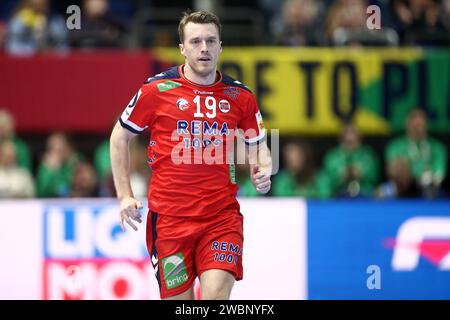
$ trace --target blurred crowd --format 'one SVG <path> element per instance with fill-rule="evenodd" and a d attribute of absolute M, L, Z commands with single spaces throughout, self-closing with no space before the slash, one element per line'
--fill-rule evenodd
<path fill-rule="evenodd" d="M 224 26 L 223 40 L 225 45 L 341 46 L 376 45 L 389 46 L 408 45 L 435 46 L 450 45 L 450 0 L 236 0 L 194 0 L 190 1 L 134 0 L 1 0 L 0 5 L 0 51 L 16 55 L 28 55 L 49 50 L 62 52 L 73 49 L 118 48 L 134 48 L 164 45 L 174 46 L 178 43 L 176 27 L 181 13 L 187 8 L 212 10 L 218 14 Z M 387 142 L 382 153 L 376 153 L 372 147 L 364 142 L 356 127 L 350 123 L 344 123 L 336 145 L 319 158 L 308 139 L 294 138 L 282 142 L 281 152 L 281 170 L 273 179 L 273 186 L 269 196 L 299 196 L 312 199 L 349 198 L 373 198 L 382 199 L 405 198 L 439 198 L 448 196 L 442 186 L 447 174 L 447 150 L 445 145 L 427 133 L 427 115 L 421 109 L 414 109 L 405 121 L 405 134 Z M 16 134 L 14 119 L 6 109 L 0 109 L 0 198 L 53 197 L 106 197 L 115 195 L 111 173 L 108 138 L 99 144 L 90 158 L 77 149 L 67 133 L 57 132 L 48 136 L 43 154 L 31 154 L 28 144 Z M 132 187 L 136 196 L 145 198 L 151 173 L 147 165 L 146 142 L 136 138 L 131 147 L 132 158 L 131 169 Z M 249 180 L 248 165 L 236 165 L 236 175 L 240 196 L 258 196 Z M 375 4 L 380 10 L 381 29 L 370 30 L 367 26 L 367 7 Z M 77 5 L 81 10 L 81 29 L 68 29 L 67 18 L 77 11 L 66 11 L 70 5 Z"/>
<path fill-rule="evenodd" d="M 246 1 L 222 0 L 163 1 L 155 0 L 62 0 L 58 1 L 44 0 L 2 0 L 0 4 L 0 49 L 10 54 L 25 55 L 47 50 L 59 50 L 102 48 L 138 48 L 154 46 L 173 46 L 178 43 L 176 27 L 181 13 L 188 8 L 214 10 L 222 20 L 224 27 L 222 36 L 225 45 L 273 45 L 296 46 L 335 46 L 350 45 L 387 46 L 410 45 L 438 46 L 450 44 L 450 0 L 250 0 Z M 77 5 L 80 9 L 80 28 L 73 28 L 75 19 L 71 16 L 77 11 L 67 10 L 72 5 Z M 378 17 L 371 16 L 378 11 L 367 10 L 370 5 L 376 5 L 380 9 Z M 380 29 L 372 29 L 368 27 L 368 19 L 371 24 L 379 22 Z"/>
<path fill-rule="evenodd" d="M 410 112 L 405 124 L 405 133 L 387 142 L 384 148 L 384 154 L 378 155 L 372 146 L 364 143 L 361 136 L 355 126 L 350 123 L 344 123 L 337 145 L 326 152 L 321 165 L 315 159 L 314 150 L 308 141 L 295 138 L 284 143 L 281 157 L 283 161 L 281 171 L 273 177 L 273 187 L 270 195 L 277 196 L 298 196 L 310 199 L 361 198 L 389 199 L 410 198 L 436 199 L 448 197 L 447 191 L 441 186 L 447 174 L 448 151 L 445 145 L 427 133 L 427 117 L 423 110 L 415 109 Z M 241 196 L 257 196 L 250 187 L 241 189 Z M 239 181 L 244 185 L 250 186 L 249 181 L 245 181 L 244 174 Z"/>
<path fill-rule="evenodd" d="M 285 197 L 296 196 L 311 199 L 362 198 L 390 199 L 405 198 L 435 199 L 449 197 L 442 185 L 447 174 L 448 152 L 445 145 L 428 134 L 426 114 L 420 109 L 413 109 L 405 121 L 405 133 L 387 142 L 384 149 L 384 155 L 378 155 L 370 145 L 364 143 L 356 127 L 350 123 L 343 124 L 338 143 L 326 153 L 321 162 L 317 161 L 311 143 L 296 137 L 283 142 L 281 150 L 281 170 L 273 178 L 272 190 L 268 196 Z M 71 197 L 110 197 L 115 195 L 110 163 L 109 142 L 107 138 L 97 146 L 91 160 L 76 149 L 69 136 L 61 132 L 56 132 L 48 136 L 44 152 L 38 155 L 32 155 L 26 142 L 19 138 L 15 131 L 14 119 L 6 109 L 0 109 L 0 198 L 24 198 L 39 197 L 48 198 Z M 130 171 L 132 188 L 136 197 L 145 197 L 152 172 L 148 167 L 146 142 L 139 138 L 132 141 Z M 248 197 L 261 196 L 255 192 L 249 177 L 249 166 L 244 164 L 236 164 L 236 180 L 239 185 L 239 196 Z"/>
<path fill-rule="evenodd" d="M 109 142 L 107 138 L 96 148 L 93 159 L 89 159 L 81 152 L 76 150 L 70 136 L 62 132 L 55 132 L 47 137 L 44 153 L 37 155 L 37 165 L 33 166 L 34 155 L 30 152 L 26 142 L 16 135 L 14 119 L 6 109 L 0 109 L 0 198 L 24 198 L 37 197 L 48 198 L 81 197 L 108 197 L 115 196 L 115 192 L 112 177 L 109 152 Z M 131 159 L 130 170 L 131 184 L 136 197 L 146 197 L 148 185 L 151 173 L 147 165 L 147 153 L 146 146 L 138 139 L 134 139 L 130 147 Z"/>

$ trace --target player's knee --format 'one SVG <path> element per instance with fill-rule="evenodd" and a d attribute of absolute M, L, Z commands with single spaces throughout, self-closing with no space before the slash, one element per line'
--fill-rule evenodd
<path fill-rule="evenodd" d="M 212 282 L 202 285 L 201 299 L 206 300 L 228 300 L 232 289 L 230 285 L 229 284 L 225 282 L 221 283 L 210 283 Z"/>

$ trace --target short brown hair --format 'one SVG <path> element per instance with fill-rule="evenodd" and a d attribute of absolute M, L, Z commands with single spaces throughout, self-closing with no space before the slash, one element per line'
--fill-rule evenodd
<path fill-rule="evenodd" d="M 221 26 L 219 18 L 214 14 L 207 11 L 204 10 L 200 11 L 192 12 L 188 11 L 184 12 L 179 24 L 178 29 L 180 41 L 182 44 L 184 40 L 184 28 L 186 24 L 190 22 L 200 24 L 206 24 L 213 23 L 217 27 L 220 39 L 221 35 Z"/>

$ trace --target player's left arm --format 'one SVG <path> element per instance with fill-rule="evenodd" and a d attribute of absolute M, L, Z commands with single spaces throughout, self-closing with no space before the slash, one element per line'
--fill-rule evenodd
<path fill-rule="evenodd" d="M 251 180 L 254 187 L 256 191 L 262 194 L 266 194 L 270 191 L 271 185 L 272 161 L 270 151 L 265 140 L 257 144 L 257 152 L 248 152 L 249 147 L 247 147 L 248 156 L 250 164 L 250 170 Z"/>

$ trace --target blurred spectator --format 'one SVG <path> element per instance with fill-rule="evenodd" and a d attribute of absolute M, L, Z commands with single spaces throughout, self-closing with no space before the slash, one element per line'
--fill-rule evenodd
<path fill-rule="evenodd" d="M 368 6 L 375 5 L 380 8 L 381 19 L 380 20 L 382 29 L 386 27 L 396 28 L 393 19 L 394 13 L 391 6 L 392 0 L 368 0 Z M 369 14 L 366 14 L 366 17 L 369 17 Z M 372 14 L 371 12 L 370 15 Z"/>
<path fill-rule="evenodd" d="M 411 169 L 408 160 L 401 156 L 400 156 L 390 162 L 387 166 L 386 174 L 388 178 L 388 181 L 383 183 L 376 189 L 374 194 L 375 198 L 380 199 L 412 198 L 420 197 L 420 193 L 415 182 L 413 177 L 411 173 Z"/>
<path fill-rule="evenodd" d="M 128 29 L 128 25 L 126 20 L 110 11 L 108 0 L 84 0 L 83 3 L 82 24 L 80 29 L 71 30 L 69 35 L 71 46 L 77 48 L 104 48 L 125 47 L 126 45 Z"/>
<path fill-rule="evenodd" d="M 277 36 L 278 40 L 276 42 L 282 45 L 295 46 L 307 46 L 318 45 L 323 43 L 320 21 L 323 21 L 323 14 L 324 8 L 322 2 L 319 0 L 287 0 L 283 3 L 282 12 L 282 19 Z"/>
<path fill-rule="evenodd" d="M 250 172 L 250 168 L 249 164 L 236 164 L 235 167 L 236 173 L 235 178 L 236 176 L 236 183 L 237 183 L 239 187 L 238 192 L 238 196 L 245 197 L 256 197 L 262 195 L 256 191 L 252 183 L 249 172 Z"/>
<path fill-rule="evenodd" d="M 299 196 L 307 198 L 318 198 L 323 199 L 331 197 L 330 182 L 328 178 L 325 174 L 316 172 L 316 166 L 313 152 L 311 146 L 304 142 L 291 141 L 286 144 L 283 149 L 284 167 L 278 174 L 273 177 L 273 183 L 272 194 L 275 196 Z"/>
<path fill-rule="evenodd" d="M 370 197 L 376 184 L 378 183 L 380 176 L 379 161 L 371 147 L 362 144 L 360 135 L 355 127 L 351 124 L 346 124 L 343 128 L 340 140 L 340 145 L 331 150 L 326 154 L 324 162 L 325 169 L 332 182 L 333 195 L 344 197 Z"/>
<path fill-rule="evenodd" d="M 280 34 L 282 25 L 281 20 L 281 15 L 282 7 L 285 1 L 275 0 L 258 0 L 258 5 L 264 18 L 264 33 L 272 33 L 276 35 Z M 269 42 L 272 43 L 272 41 Z"/>
<path fill-rule="evenodd" d="M 6 20 L 10 18 L 11 13 L 17 5 L 18 0 L 4 0 L 0 1 L 0 20 Z"/>
<path fill-rule="evenodd" d="M 449 29 L 446 29 L 446 25 L 450 16 L 445 14 L 445 2 L 440 9 L 440 0 L 394 0 L 392 4 L 395 15 L 397 28 L 403 40 L 404 44 L 410 45 L 414 44 L 418 45 L 441 44 L 450 44 Z"/>
<path fill-rule="evenodd" d="M 111 168 L 110 157 L 110 148 L 109 139 L 105 139 L 96 149 L 94 155 L 94 165 L 97 176 L 99 180 L 100 190 L 99 195 L 103 197 L 110 197 L 115 196 L 115 190 L 114 185 Z"/>
<path fill-rule="evenodd" d="M 72 184 L 73 176 L 75 170 L 80 161 L 80 157 L 74 150 L 67 136 L 62 133 L 54 133 L 47 139 L 47 147 L 37 171 L 37 184 L 38 196 L 43 197 L 68 197 L 70 194 L 70 189 Z"/>
<path fill-rule="evenodd" d="M 447 152 L 446 148 L 443 144 L 427 135 L 427 118 L 425 112 L 420 109 L 413 109 L 408 116 L 406 124 L 406 135 L 398 138 L 390 142 L 386 149 L 385 155 L 388 166 L 398 158 L 404 158 L 408 161 L 412 175 L 420 189 L 423 197 L 428 198 L 434 198 L 438 196 L 441 190 L 441 185 L 447 173 Z"/>
<path fill-rule="evenodd" d="M 8 24 L 6 47 L 6 51 L 11 54 L 20 55 L 28 55 L 33 54 L 42 50 L 51 49 L 67 49 L 67 30 L 64 17 L 53 14 L 50 10 L 49 0 L 22 0 L 19 4 Z"/>
<path fill-rule="evenodd" d="M 390 16 L 386 10 L 382 11 L 386 6 L 383 0 L 374 0 L 370 1 L 362 0 L 335 0 L 333 4 L 328 11 L 326 26 L 326 36 L 329 44 L 338 46 L 342 45 L 357 46 L 394 46 L 398 45 L 399 41 L 397 32 L 390 27 Z M 381 29 L 376 29 L 372 30 L 368 28 L 367 23 L 368 19 L 367 10 L 369 4 L 374 4 L 378 6 L 382 15 L 382 20 L 380 16 L 380 25 Z"/>
<path fill-rule="evenodd" d="M 147 151 L 146 147 L 142 145 L 140 140 L 137 138 L 131 141 L 130 146 L 130 156 L 131 160 L 130 167 L 130 174 L 131 184 L 133 192 L 136 197 L 146 197 L 148 189 L 148 182 L 151 176 L 151 171 L 147 164 Z M 94 156 L 94 166 L 100 181 L 100 196 L 107 197 L 115 196 L 114 182 L 113 182 L 110 159 L 109 139 L 103 142 L 96 150 Z"/>
<path fill-rule="evenodd" d="M 363 0 L 335 0 L 328 12 L 326 23 L 326 32 L 327 38 L 330 43 L 333 43 L 333 39 L 336 33 L 342 30 L 349 31 L 367 31 L 366 23 L 367 13 L 366 15 L 367 2 Z"/>
<path fill-rule="evenodd" d="M 16 150 L 15 145 L 10 141 L 0 142 L 0 198 L 18 198 L 33 197 L 35 193 L 33 180 L 29 172 L 17 165 Z"/>
<path fill-rule="evenodd" d="M 448 33 L 449 31 L 450 33 L 450 0 L 443 0 L 442 3 L 442 7 L 440 11 L 439 9 L 440 15 L 440 19 L 443 23 Z"/>
<path fill-rule="evenodd" d="M 8 140 L 12 141 L 15 147 L 16 151 L 17 162 L 19 166 L 24 168 L 31 172 L 31 158 L 30 154 L 29 149 L 25 142 L 16 136 L 15 131 L 15 123 L 12 115 L 5 109 L 0 109 L 0 143 Z"/>
<path fill-rule="evenodd" d="M 0 20 L 0 52 L 2 52 L 5 46 L 6 40 L 7 29 L 7 25 L 4 21 Z"/>
<path fill-rule="evenodd" d="M 130 166 L 130 181 L 134 196 L 138 198 L 143 198 L 147 197 L 148 187 L 151 176 L 151 171 L 148 165 L 147 160 L 148 160 L 147 151 L 146 147 L 141 144 L 139 139 L 135 139 L 131 141 L 130 148 L 130 157 L 131 161 Z"/>
<path fill-rule="evenodd" d="M 95 171 L 92 165 L 88 162 L 80 162 L 75 168 L 71 188 L 70 197 L 97 197 L 99 194 L 97 178 Z"/>
<path fill-rule="evenodd" d="M 176 9 L 185 8 L 193 8 L 195 4 L 196 0 L 173 0 L 169 1 L 165 0 L 152 0 L 151 2 L 153 7 L 156 9 L 161 8 L 168 8 L 168 7 Z"/>

